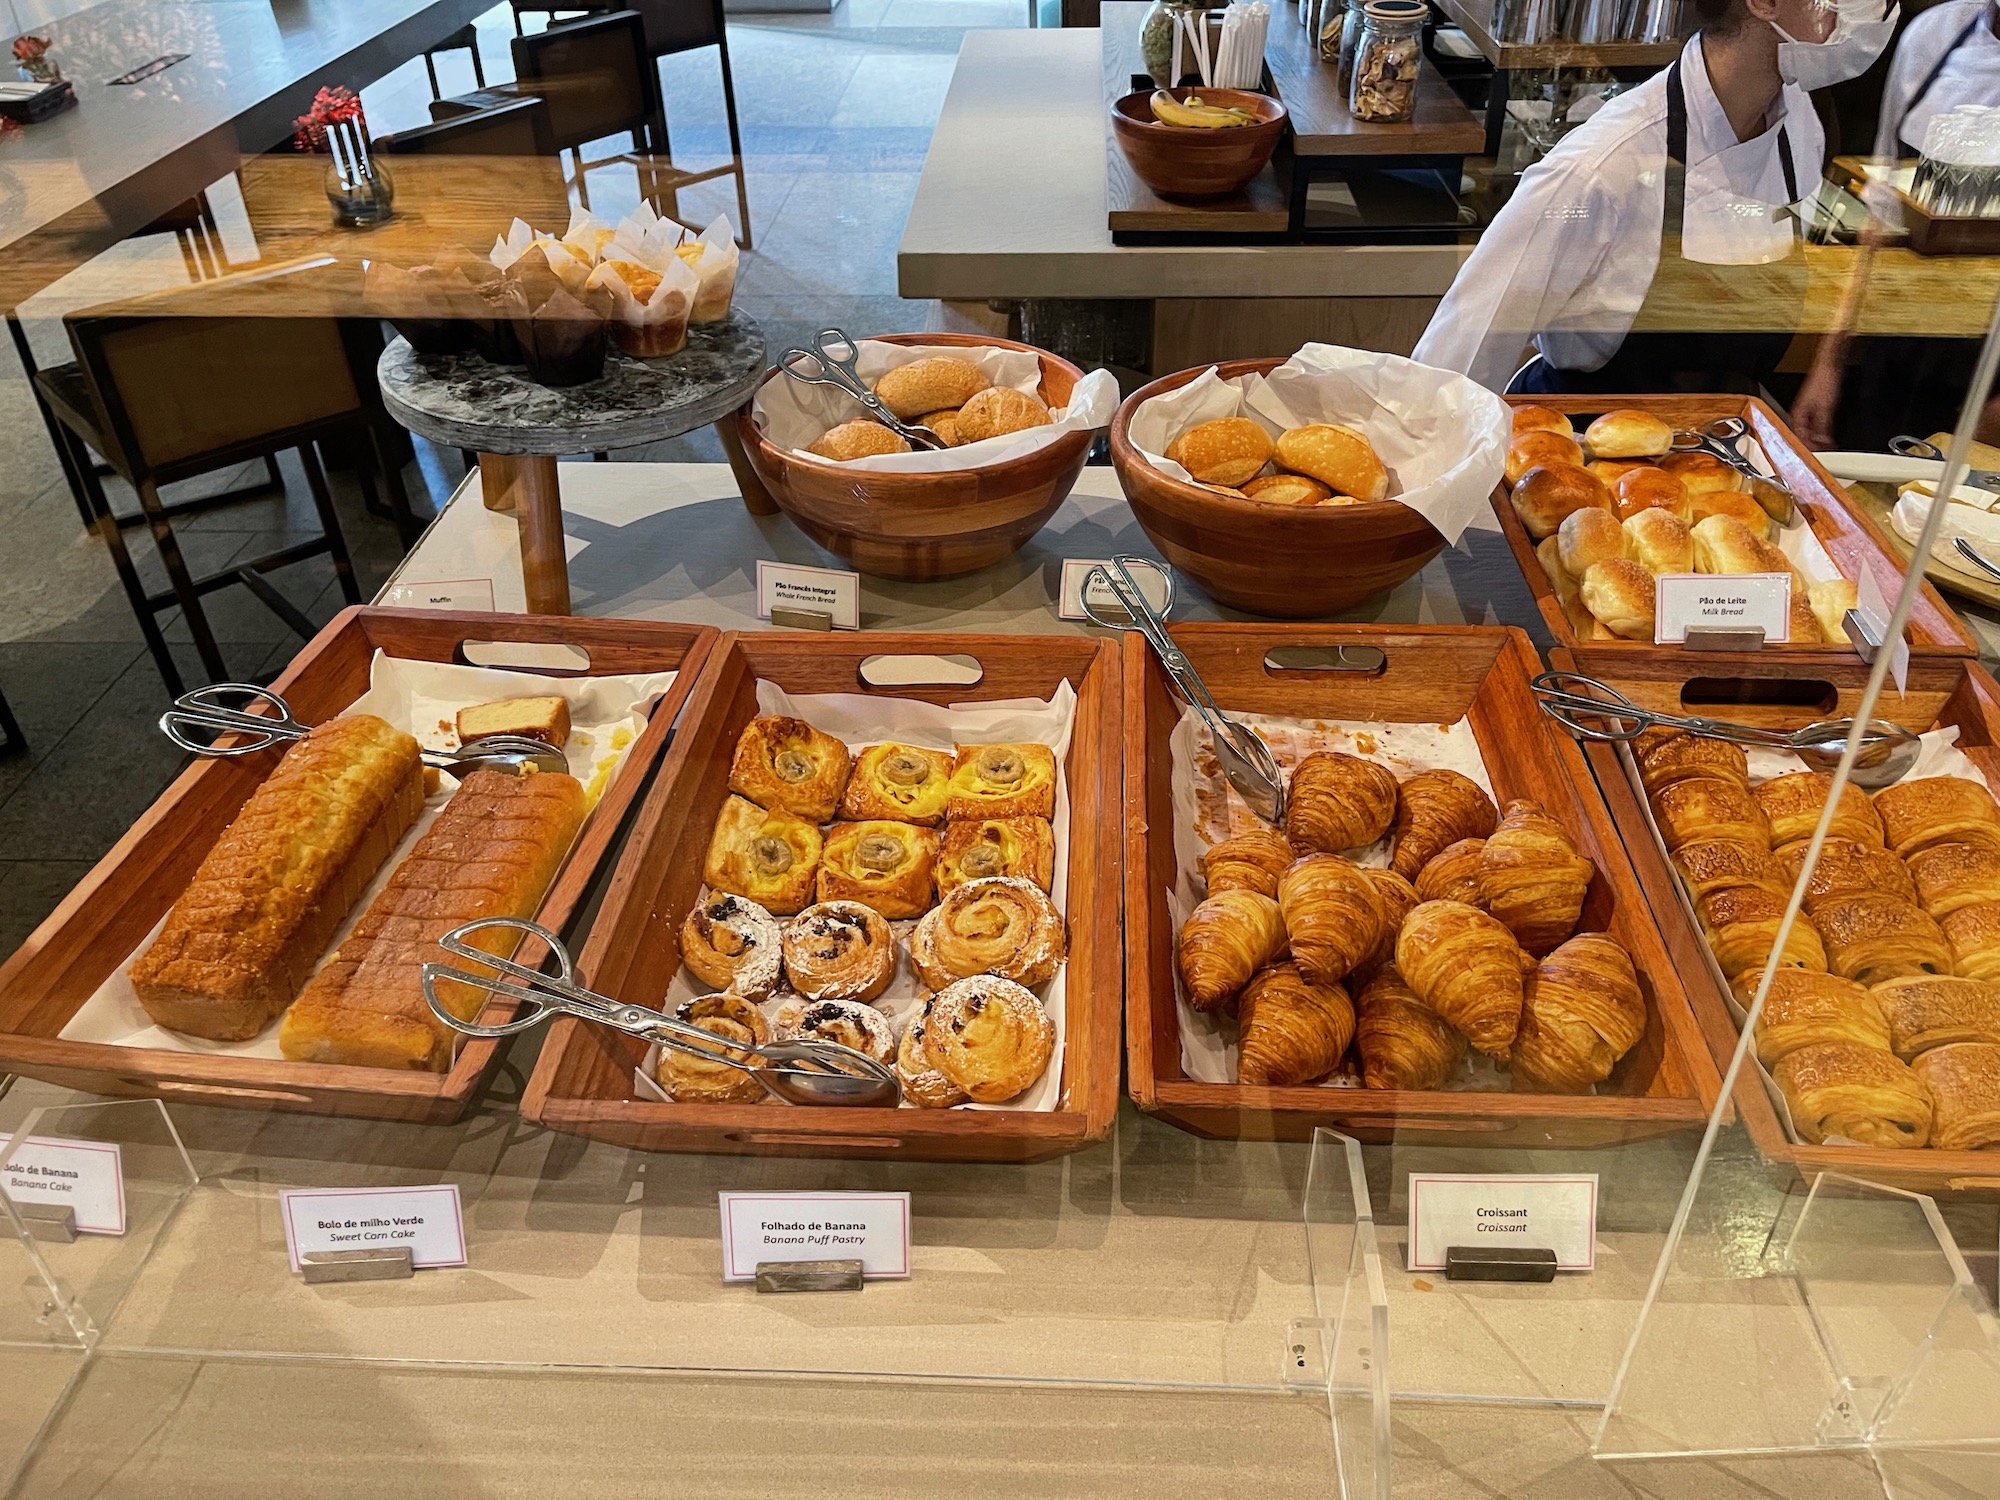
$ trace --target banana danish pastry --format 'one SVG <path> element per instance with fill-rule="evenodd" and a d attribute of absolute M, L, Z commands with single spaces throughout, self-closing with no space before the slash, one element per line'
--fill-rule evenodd
<path fill-rule="evenodd" d="M 952 820 L 988 818 L 1053 817 L 1055 804 L 1056 766 L 1053 749 L 1036 743 L 1006 743 L 957 747 L 948 796 L 947 817 Z"/>
<path fill-rule="evenodd" d="M 932 830 L 905 823 L 879 820 L 834 824 L 825 837 L 817 878 L 817 896 L 820 901 L 857 901 L 892 919 L 914 918 L 930 909 L 934 901 L 934 867 L 939 838 Z"/>
<path fill-rule="evenodd" d="M 935 869 L 935 878 L 940 898 L 968 881 L 1002 876 L 1025 878 L 1047 891 L 1053 879 L 1055 844 L 1052 824 L 1042 818 L 991 818 L 951 822 L 945 826 Z"/>
<path fill-rule="evenodd" d="M 952 757 L 943 752 L 893 743 L 869 746 L 858 754 L 838 808 L 841 819 L 851 821 L 893 820 L 929 827 L 943 822 L 952 768 Z"/>
<path fill-rule="evenodd" d="M 752 720 L 740 734 L 729 776 L 729 790 L 769 810 L 788 813 L 816 824 L 830 820 L 839 804 L 849 776 L 850 758 L 844 743 L 799 719 L 782 716 L 761 716 Z"/>
<path fill-rule="evenodd" d="M 725 803 L 712 834 L 704 866 L 704 880 L 713 889 L 749 898 L 777 916 L 790 916 L 812 902 L 823 845 L 820 831 L 813 823 L 781 811 L 764 809 L 743 797 L 731 795 Z"/>

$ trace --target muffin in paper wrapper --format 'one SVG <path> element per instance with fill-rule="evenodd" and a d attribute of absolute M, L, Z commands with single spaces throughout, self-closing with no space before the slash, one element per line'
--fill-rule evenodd
<path fill-rule="evenodd" d="M 644 201 L 620 222 L 614 244 L 624 244 L 643 252 L 630 257 L 651 265 L 660 254 L 675 253 L 693 270 L 700 284 L 694 298 L 690 322 L 697 324 L 714 322 L 728 316 L 740 257 L 728 216 L 722 215 L 698 236 L 690 239 L 688 227 L 658 214 Z"/>
<path fill-rule="evenodd" d="M 602 261 L 605 247 L 615 235 L 615 229 L 581 207 L 573 207 L 569 224 L 560 241 L 589 266 L 594 267 Z"/>
<path fill-rule="evenodd" d="M 586 288 L 609 295 L 611 305 L 609 337 L 620 350 L 636 358 L 656 358 L 677 353 L 684 345 L 699 279 L 675 253 L 648 260 L 637 259 L 641 251 L 615 238 L 606 248 L 606 257 L 591 275 Z"/>
<path fill-rule="evenodd" d="M 461 352 L 472 343 L 471 319 L 481 312 L 473 286 L 457 268 L 442 272 L 435 266 L 401 267 L 381 261 L 370 261 L 364 276 L 364 304 L 372 315 L 387 319 L 419 354 L 434 355 Z"/>
<path fill-rule="evenodd" d="M 522 219 L 516 218 L 512 222 L 506 235 L 497 237 L 488 258 L 502 272 L 510 272 L 531 251 L 540 250 L 544 262 L 573 294 L 580 294 L 592 268 L 592 263 L 575 247 L 551 236 L 539 235 Z"/>
<path fill-rule="evenodd" d="M 560 287 L 545 302 L 514 323 L 528 378 L 547 387 L 564 387 L 585 384 L 602 376 L 606 357 L 608 320 L 593 296 L 589 302 L 572 296 Z"/>

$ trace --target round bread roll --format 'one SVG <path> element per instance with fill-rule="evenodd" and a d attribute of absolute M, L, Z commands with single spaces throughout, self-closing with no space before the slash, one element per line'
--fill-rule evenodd
<path fill-rule="evenodd" d="M 1550 431 L 1565 437 L 1574 438 L 1573 427 L 1568 417 L 1547 407 L 1536 405 L 1523 405 L 1515 408 L 1512 417 L 1512 431 L 1516 436 L 1529 431 Z"/>
<path fill-rule="evenodd" d="M 1586 467 L 1609 487 L 1615 487 L 1625 474 L 1638 470 L 1649 470 L 1659 467 L 1651 459 L 1623 460 L 1594 459 L 1587 463 Z"/>
<path fill-rule="evenodd" d="M 1711 453 L 1698 451 L 1669 453 L 1660 459 L 1659 467 L 1679 478 L 1690 495 L 1711 491 L 1739 490 L 1743 488 L 1745 481 L 1739 472 Z"/>
<path fill-rule="evenodd" d="M 1680 480 L 1663 469 L 1651 466 L 1628 469 L 1613 485 L 1614 503 L 1621 519 L 1627 519 L 1647 509 L 1658 508 L 1668 511 L 1684 521 L 1687 517 L 1688 496 Z"/>
<path fill-rule="evenodd" d="M 1619 557 L 1596 563 L 1582 575 L 1579 585 L 1581 600 L 1594 617 L 1618 638 L 1649 641 L 1654 633 L 1655 605 L 1655 584 L 1653 575 L 1631 559 Z"/>
<path fill-rule="evenodd" d="M 1612 509 L 1610 492 L 1602 482 L 1580 466 L 1559 463 L 1531 468 L 1522 475 L 1510 494 L 1513 509 L 1535 541 L 1556 533 L 1563 520 L 1578 509 Z"/>
<path fill-rule="evenodd" d="M 1823 644 L 1826 638 L 1807 592 L 1795 584 L 1789 599 L 1789 644 Z"/>
<path fill-rule="evenodd" d="M 1240 487 L 1244 497 L 1270 503 L 1304 506 L 1314 506 L 1334 498 L 1327 486 L 1305 475 L 1280 473 L 1249 480 Z"/>
<path fill-rule="evenodd" d="M 807 451 L 824 458 L 840 461 L 912 451 L 908 440 L 878 422 L 866 419 L 856 419 L 837 425 L 810 444 Z"/>
<path fill-rule="evenodd" d="M 917 419 L 918 424 L 928 428 L 949 447 L 961 446 L 964 440 L 959 428 L 957 409 L 947 409 L 928 413 Z"/>
<path fill-rule="evenodd" d="M 1034 397 L 1009 387 L 989 387 L 971 396 L 959 409 L 958 427 L 962 442 L 969 443 L 1051 424 L 1053 419 L 1047 407 Z"/>
<path fill-rule="evenodd" d="M 1713 574 L 1786 573 L 1790 571 L 1789 561 L 1779 549 L 1732 516 L 1713 514 L 1691 527 L 1696 571 Z"/>
<path fill-rule="evenodd" d="M 1710 490 L 1688 493 L 1686 518 L 1692 526 L 1712 516 L 1723 515 L 1737 520 L 1756 536 L 1768 536 L 1771 518 L 1754 497 L 1744 492 L 1731 490 Z"/>
<path fill-rule="evenodd" d="M 1593 507 L 1574 511 L 1561 522 L 1556 534 L 1559 558 L 1566 572 L 1579 579 L 1596 562 L 1625 555 L 1625 531 L 1612 511 Z"/>
<path fill-rule="evenodd" d="M 1510 442 L 1505 459 L 1505 478 L 1510 485 L 1518 483 L 1523 474 L 1534 467 L 1558 464 L 1581 466 L 1584 462 L 1583 451 L 1573 439 L 1560 433 L 1548 431 L 1531 431 L 1515 436 Z"/>
<path fill-rule="evenodd" d="M 1649 507 L 1626 519 L 1622 527 L 1625 539 L 1625 555 L 1654 574 L 1683 574 L 1695 571 L 1691 533 L 1686 525 L 1668 510 Z"/>
<path fill-rule="evenodd" d="M 1583 441 L 1594 458 L 1656 458 L 1668 453 L 1672 447 L 1673 427 L 1653 414 L 1632 409 L 1619 409 L 1599 415 L 1586 430 Z"/>
<path fill-rule="evenodd" d="M 886 371 L 877 382 L 873 390 L 894 415 L 906 421 L 927 412 L 959 408 L 974 394 L 989 388 L 992 382 L 977 366 L 964 359 L 934 355 Z"/>
<path fill-rule="evenodd" d="M 1259 474 L 1275 452 L 1273 442 L 1260 423 L 1245 417 L 1228 417 L 1204 422 L 1184 431 L 1167 446 L 1164 457 L 1185 467 L 1197 482 L 1238 488 Z"/>
<path fill-rule="evenodd" d="M 1388 498 L 1388 473 L 1365 434 L 1352 427 L 1334 424 L 1313 424 L 1281 433 L 1276 444 L 1277 463 L 1283 468 L 1319 480 L 1332 491 L 1362 501 L 1378 501 Z"/>

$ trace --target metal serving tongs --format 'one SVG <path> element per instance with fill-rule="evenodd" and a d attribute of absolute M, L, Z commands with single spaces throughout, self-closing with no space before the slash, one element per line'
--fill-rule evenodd
<path fill-rule="evenodd" d="M 557 935 L 530 920 L 495 916 L 463 924 L 437 939 L 441 950 L 495 972 L 483 975 L 434 961 L 422 965 L 421 988 L 431 1011 L 448 1027 L 471 1036 L 493 1038 L 519 1034 L 560 1013 L 617 1029 L 658 1046 L 749 1073 L 775 1098 L 788 1104 L 893 1107 L 900 1101 L 900 1087 L 895 1071 L 862 1052 L 824 1040 L 796 1039 L 741 1046 L 655 1010 L 613 1000 L 577 985 L 570 957 Z M 529 1007 L 526 1015 L 494 1026 L 461 1019 L 441 1004 L 435 988 L 438 981 L 458 982 Z M 505 929 L 541 939 L 554 959 L 557 972 L 552 976 L 471 945 L 468 937 L 485 929 Z"/>
<path fill-rule="evenodd" d="M 789 376 L 804 383 L 836 386 L 862 403 L 877 420 L 921 450 L 942 450 L 950 446 L 928 427 L 910 423 L 896 416 L 860 378 L 857 370 L 858 346 L 840 329 L 824 329 L 814 336 L 812 349 L 790 347 L 779 357 L 778 366 Z M 834 353 L 836 344 L 844 353 Z"/>
<path fill-rule="evenodd" d="M 199 756 L 225 758 L 248 754 L 304 737 L 310 728 L 297 720 L 282 696 L 254 684 L 221 683 L 183 693 L 159 721 L 159 728 L 179 747 Z M 490 769 L 519 774 L 531 767 L 540 771 L 568 771 L 565 755 L 544 742 L 523 736 L 495 735 L 472 741 L 453 752 L 423 751 L 423 762 L 459 777 L 472 770 Z M 241 743 L 223 746 L 190 736 L 189 729 L 204 729 L 238 737 Z M 243 707 L 231 707 L 224 697 L 239 697 L 249 701 Z M 254 713 L 248 707 L 261 703 L 269 707 L 269 713 Z"/>
<path fill-rule="evenodd" d="M 1223 775 L 1259 819 L 1282 827 L 1286 804 L 1285 782 L 1267 745 L 1252 731 L 1220 710 L 1203 680 L 1166 630 L 1163 612 L 1171 610 L 1175 587 L 1171 571 L 1143 558 L 1122 555 L 1089 570 L 1082 592 L 1082 609 L 1095 624 L 1123 631 L 1138 630 L 1153 648 L 1169 678 L 1184 700 L 1196 709 L 1209 730 Z M 1131 563 L 1155 569 L 1163 573 L 1168 587 L 1164 611 L 1156 613 L 1130 572 Z M 1109 588 L 1127 615 L 1122 619 L 1101 614 L 1091 596 L 1094 586 Z"/>
<path fill-rule="evenodd" d="M 1536 676 L 1531 685 L 1541 709 L 1577 738 L 1605 742 L 1629 742 L 1651 727 L 1671 728 L 1745 745 L 1791 751 L 1815 771 L 1832 771 L 1840 760 L 1854 723 L 1851 718 L 1816 722 L 1793 732 L 1771 730 L 1702 717 L 1673 715 L 1642 708 L 1606 684 L 1581 674 L 1551 671 Z M 1887 786 L 1901 779 L 1916 763 L 1921 743 L 1917 733 L 1880 719 L 1871 720 L 1849 778 L 1864 789 Z"/>
<path fill-rule="evenodd" d="M 1671 451 L 1678 453 L 1703 452 L 1722 461 L 1750 481 L 1752 496 L 1783 525 L 1790 525 L 1794 519 L 1795 496 L 1785 481 L 1755 468 L 1743 454 L 1740 444 L 1751 435 L 1748 424 L 1739 417 L 1721 417 L 1698 430 L 1676 430 L 1671 441 Z"/>

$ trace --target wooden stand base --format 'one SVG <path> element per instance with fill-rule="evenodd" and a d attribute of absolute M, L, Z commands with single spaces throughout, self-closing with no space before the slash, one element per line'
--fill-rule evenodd
<path fill-rule="evenodd" d="M 780 509 L 750 463 L 745 452 L 738 424 L 740 420 L 748 420 L 748 402 L 745 407 L 714 424 L 748 512 L 754 516 L 774 516 L 780 514 Z"/>
<path fill-rule="evenodd" d="M 557 458 L 544 455 L 479 454 L 483 501 L 488 509 L 514 512 L 518 521 L 526 605 L 529 613 L 563 615 L 571 614 L 569 585 L 559 492 Z"/>

